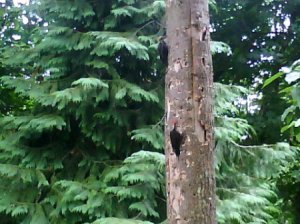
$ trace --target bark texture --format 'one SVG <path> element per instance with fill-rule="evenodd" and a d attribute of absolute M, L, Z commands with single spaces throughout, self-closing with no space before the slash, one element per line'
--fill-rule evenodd
<path fill-rule="evenodd" d="M 213 140 L 213 124 L 212 101 L 213 78 L 212 77 L 212 62 L 209 44 L 210 39 L 209 28 L 209 19 L 208 4 L 207 0 L 166 0 L 167 8 L 167 40 L 169 48 L 168 66 L 165 85 L 166 95 L 166 126 L 165 130 L 166 142 L 166 160 L 168 211 L 168 223 L 173 224 L 216 224 L 215 205 L 215 190 Z M 178 130 L 182 132 L 186 135 L 184 143 L 181 147 L 181 153 L 178 160 L 172 151 L 169 134 L 173 127 L 172 123 L 175 119 L 178 123 Z"/>

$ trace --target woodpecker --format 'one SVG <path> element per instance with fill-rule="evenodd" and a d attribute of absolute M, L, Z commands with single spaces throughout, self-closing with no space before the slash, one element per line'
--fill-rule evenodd
<path fill-rule="evenodd" d="M 159 38 L 158 51 L 160 58 L 160 59 L 165 66 L 168 66 L 168 50 L 169 52 L 168 47 L 166 41 L 165 43 L 165 38 L 167 37 L 163 36 Z"/>
<path fill-rule="evenodd" d="M 179 131 L 178 133 L 177 126 L 177 121 L 174 121 L 174 127 L 172 131 L 170 133 L 170 138 L 172 147 L 174 152 L 177 157 L 178 158 L 179 158 L 180 152 L 180 148 L 183 140 L 183 136 Z"/>

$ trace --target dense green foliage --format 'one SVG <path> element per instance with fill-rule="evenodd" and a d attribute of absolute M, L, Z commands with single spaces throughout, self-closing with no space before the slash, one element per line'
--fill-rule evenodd
<path fill-rule="evenodd" d="M 163 136 L 164 92 L 164 69 L 156 54 L 157 36 L 164 34 L 163 19 L 165 4 L 163 0 L 120 0 L 98 1 L 89 0 L 61 1 L 44 0 L 39 3 L 34 1 L 28 6 L 14 7 L 11 0 L 1 4 L 1 14 L 3 27 L 1 31 L 0 62 L 1 79 L 0 90 L 0 131 L 0 223 L 70 223 L 119 224 L 162 223 L 166 218 L 165 206 Z M 262 83 L 284 65 L 295 60 L 299 31 L 297 9 L 300 3 L 275 1 L 220 1 L 211 1 L 213 36 L 214 40 L 211 49 L 214 54 L 215 84 L 215 138 L 218 215 L 218 223 L 293 223 L 293 213 L 297 209 L 291 202 L 295 203 L 299 193 L 292 189 L 299 183 L 297 148 L 281 142 L 289 138 L 287 142 L 298 146 L 298 110 L 297 79 L 289 86 L 277 80 L 262 90 Z M 282 25 L 285 19 L 287 15 L 293 25 L 271 36 L 272 27 L 275 21 Z M 253 94 L 262 95 L 259 102 L 248 101 L 247 96 Z M 287 72 L 291 78 L 298 67 L 296 62 Z M 263 59 L 261 55 L 272 56 L 272 60 Z M 290 130 L 281 134 L 281 127 Z M 285 189 L 291 195 L 282 195 Z M 248 104 L 257 106 L 251 109 Z M 283 94 L 278 92 L 282 86 Z"/>
<path fill-rule="evenodd" d="M 213 31 L 213 38 L 219 39 L 228 44 L 232 50 L 231 56 L 219 54 L 214 57 L 215 80 L 220 82 L 240 85 L 252 89 L 255 94 L 250 96 L 246 101 L 247 111 L 241 116 L 248 120 L 257 133 L 254 137 L 248 138 L 244 144 L 273 144 L 279 141 L 285 141 L 299 147 L 299 143 L 295 141 L 297 132 L 294 123 L 299 117 L 295 96 L 294 83 L 289 85 L 280 79 L 276 79 L 277 76 L 297 70 L 297 63 L 291 65 L 298 57 L 300 28 L 299 17 L 300 1 L 283 1 L 277 0 L 263 1 L 259 0 L 245 1 L 217 1 L 218 9 L 212 16 Z M 299 169 L 299 157 L 296 153 L 293 162 L 286 163 L 280 176 L 274 176 L 266 182 L 273 183 L 277 200 L 272 202 L 280 211 L 273 210 L 271 217 L 267 218 L 267 223 L 298 223 L 300 211 L 298 206 L 299 192 L 299 181 L 293 178 Z M 278 73 L 282 66 L 292 66 Z M 292 78 L 296 74 L 293 72 L 286 77 Z M 261 167 L 251 168 L 258 171 Z M 276 73 L 275 78 L 269 78 Z M 264 83 L 268 85 L 263 88 Z"/>
<path fill-rule="evenodd" d="M 22 11 L 20 8 L 12 7 L 14 2 L 10 1 L 5 2 L 7 3 L 0 3 L 0 22 L 1 20 L 0 29 L 1 38 L 0 47 L 0 74 L 1 76 L 9 72 L 13 72 L 17 75 L 20 71 L 20 68 L 16 67 L 12 67 L 7 65 L 3 65 L 3 54 L 5 47 L 8 47 L 12 45 L 19 46 L 25 46 L 28 40 L 28 36 L 31 30 L 29 25 L 25 29 L 21 20 L 20 17 L 22 15 Z M 12 91 L 6 88 L 5 89 L 2 84 L 0 87 L 0 115 L 18 111 L 22 109 L 24 104 L 20 98 Z M 22 39 L 18 40 L 21 35 L 22 35 Z"/>
<path fill-rule="evenodd" d="M 214 59 L 215 80 L 219 82 L 236 84 L 255 89 L 260 97 L 257 103 L 259 106 L 259 112 L 252 115 L 248 114 L 248 120 L 254 125 L 257 132 L 257 139 L 256 144 L 267 143 L 273 143 L 279 140 L 285 140 L 287 136 L 281 134 L 280 130 L 282 125 L 280 117 L 286 106 L 285 101 L 281 99 L 279 93 L 278 81 L 264 89 L 261 88 L 264 81 L 272 75 L 278 72 L 281 67 L 298 59 L 299 35 L 299 1 L 263 0 L 230 1 L 224 0 L 218 1 L 218 11 L 212 15 L 212 23 L 215 30 L 212 35 L 214 39 L 218 39 L 228 44 L 232 49 L 232 55 L 229 57 L 223 54 L 216 55 Z"/>
<path fill-rule="evenodd" d="M 151 36 L 161 29 L 157 24 L 149 24 L 149 18 L 161 17 L 164 4 L 163 1 L 154 1 L 146 4 L 134 1 L 114 1 L 103 4 L 92 1 L 59 2 L 43 1 L 42 5 L 32 5 L 33 13 L 43 19 L 32 32 L 27 45 L 16 45 L 8 44 L 3 55 L 3 64 L 8 67 L 27 69 L 21 74 L 10 70 L 3 73 L 2 82 L 6 89 L 11 89 L 23 99 L 31 102 L 22 113 L 8 115 L 1 120 L 2 133 L 1 150 L 1 189 L 0 211 L 15 218 L 16 222 L 33 223 L 76 223 L 91 222 L 104 217 L 136 218 L 155 220 L 160 216 L 155 209 L 163 202 L 163 165 L 156 166 L 164 162 L 162 155 L 143 151 L 134 153 L 144 148 L 155 151 L 162 148 L 163 141 L 161 124 L 154 125 L 163 115 L 162 89 L 158 88 L 163 82 L 162 73 L 157 71 L 156 65 L 155 38 Z"/>
<path fill-rule="evenodd" d="M 289 141 L 296 145 L 299 145 L 300 139 L 299 116 L 300 103 L 299 84 L 300 72 L 299 59 L 287 67 L 282 67 L 279 72 L 267 79 L 264 85 L 265 86 L 269 85 L 278 80 L 280 84 L 280 92 L 282 99 L 286 101 L 287 105 L 288 105 L 281 117 L 284 124 L 281 130 L 283 132 L 289 132 Z M 298 157 L 294 162 L 289 164 L 285 170 L 281 174 L 277 184 L 282 193 L 282 198 L 284 199 L 285 205 L 284 207 L 291 213 L 295 213 L 295 220 L 299 220 L 300 216 L 300 208 L 298 204 L 300 193 L 299 189 L 300 185 L 300 163 Z"/>

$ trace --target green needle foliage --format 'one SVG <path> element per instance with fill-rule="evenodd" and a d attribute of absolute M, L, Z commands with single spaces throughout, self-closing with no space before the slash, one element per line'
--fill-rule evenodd
<path fill-rule="evenodd" d="M 245 119 L 241 118 L 246 110 L 245 106 L 242 106 L 243 97 L 250 91 L 242 87 L 221 84 L 215 83 L 215 135 L 216 147 L 215 145 L 216 162 L 217 199 L 218 203 L 217 207 L 218 223 L 278 223 L 282 223 L 281 216 L 283 212 L 280 206 L 277 202 L 279 200 L 275 183 L 281 172 L 285 170 L 288 162 L 292 161 L 296 153 L 296 149 L 291 147 L 285 143 L 280 143 L 273 145 L 262 145 L 252 146 L 246 145 L 248 141 L 255 137 L 255 132 Z"/>
<path fill-rule="evenodd" d="M 4 220 L 11 216 L 15 223 L 115 223 L 143 223 L 139 222 L 121 221 L 122 218 L 147 219 L 157 221 L 165 218 L 163 210 L 164 206 L 164 156 L 156 152 L 138 151 L 144 148 L 155 151 L 163 149 L 162 128 L 160 124 L 154 125 L 163 116 L 163 71 L 157 69 L 156 41 L 154 36 L 161 28 L 156 20 L 162 16 L 164 1 L 129 1 L 44 1 L 40 4 L 30 5 L 31 13 L 40 20 L 29 39 L 31 44 L 23 45 L 8 44 L 2 56 L 4 66 L 15 68 L 30 68 L 19 73 L 9 69 L 2 78 L 2 84 L 7 90 L 11 89 L 20 97 L 31 102 L 31 106 L 22 113 L 6 116 L 1 121 L 0 162 L 1 188 L 0 211 Z M 114 219 L 102 219 L 106 217 L 119 217 Z"/>

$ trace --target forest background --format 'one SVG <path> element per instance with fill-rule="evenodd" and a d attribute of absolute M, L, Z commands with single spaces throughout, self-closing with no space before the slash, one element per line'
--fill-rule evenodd
<path fill-rule="evenodd" d="M 31 1 L 25 5 L 17 5 L 9 0 L 0 0 L 0 78 L 0 217 L 1 223 L 39 223 L 84 223 L 105 224 L 164 223 L 166 219 L 163 119 L 164 111 L 164 79 L 165 69 L 157 54 L 158 37 L 164 35 L 164 18 L 165 2 L 161 0 L 96 0 Z M 299 111 L 300 103 L 300 91 L 299 87 L 300 69 L 299 53 L 300 43 L 300 1 L 264 0 L 212 0 L 210 4 L 212 41 L 211 48 L 214 63 L 215 121 L 215 144 L 217 188 L 217 211 L 218 223 L 279 223 L 300 223 L 300 163 L 299 159 L 300 127 Z"/>

